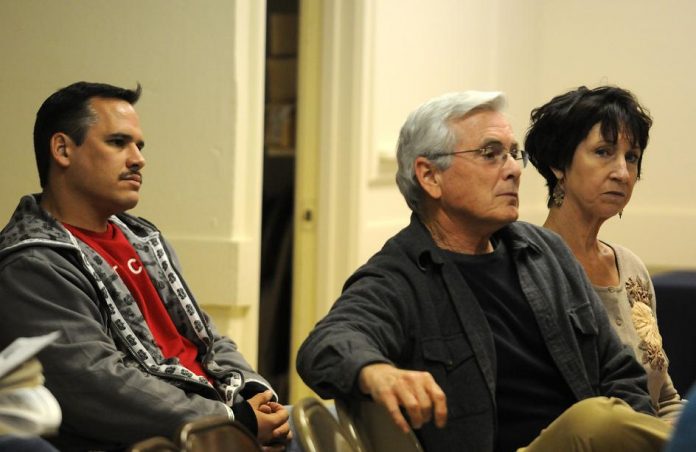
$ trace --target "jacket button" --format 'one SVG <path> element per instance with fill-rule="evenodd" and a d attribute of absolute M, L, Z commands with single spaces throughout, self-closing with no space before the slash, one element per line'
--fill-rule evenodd
<path fill-rule="evenodd" d="M 621 317 L 618 317 L 615 319 L 615 323 L 619 326 L 621 326 L 623 323 L 623 321 Z"/>

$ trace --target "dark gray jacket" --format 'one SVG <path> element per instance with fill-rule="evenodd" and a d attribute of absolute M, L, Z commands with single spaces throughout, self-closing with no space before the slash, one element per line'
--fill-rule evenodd
<path fill-rule="evenodd" d="M 111 218 L 134 246 L 178 330 L 199 348 L 202 364 L 215 381 L 215 388 L 179 364 L 176 359 L 164 359 L 130 293 L 115 271 L 93 250 L 78 240 L 38 205 L 38 196 L 25 196 L 0 236 L 0 347 L 6 347 L 15 337 L 40 335 L 56 330 L 62 331 L 62 337 L 39 355 L 46 378 L 46 385 L 58 399 L 63 412 L 63 422 L 56 443 L 61 450 L 109 449 L 122 447 L 149 436 L 163 435 L 170 437 L 181 423 L 205 415 L 232 415 L 229 406 L 246 396 L 270 388 L 269 384 L 253 371 L 231 340 L 217 334 L 207 316 L 198 306 L 181 275 L 176 257 L 156 228 L 144 220 L 125 214 Z"/>
<path fill-rule="evenodd" d="M 359 396 L 356 381 L 360 369 L 369 363 L 388 362 L 400 368 L 429 371 L 447 395 L 448 425 L 441 431 L 431 423 L 416 432 L 425 448 L 430 451 L 453 450 L 491 451 L 494 447 L 497 425 L 495 398 L 496 356 L 493 337 L 483 312 L 457 268 L 437 247 L 423 224 L 413 215 L 410 225 L 388 241 L 382 249 L 348 279 L 342 294 L 326 317 L 319 322 L 298 351 L 297 368 L 304 381 L 323 398 L 345 398 Z M 560 237 L 545 229 L 516 221 L 497 232 L 496 237 L 505 242 L 515 262 L 524 296 L 528 301 L 553 359 L 578 400 L 601 395 L 622 398 L 638 411 L 653 413 L 646 387 L 645 372 L 628 349 L 624 347 L 609 324 L 605 311 L 582 269 Z"/>

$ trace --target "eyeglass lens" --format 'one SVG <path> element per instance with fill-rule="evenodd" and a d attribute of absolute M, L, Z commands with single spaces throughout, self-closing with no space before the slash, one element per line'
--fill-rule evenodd
<path fill-rule="evenodd" d="M 508 154 L 511 155 L 514 160 L 522 160 L 522 164 L 524 168 L 527 163 L 527 156 L 525 151 L 515 148 L 508 150 L 500 143 L 492 143 L 481 149 L 479 155 L 483 158 L 492 162 L 496 162 L 504 164 L 507 159 Z"/>

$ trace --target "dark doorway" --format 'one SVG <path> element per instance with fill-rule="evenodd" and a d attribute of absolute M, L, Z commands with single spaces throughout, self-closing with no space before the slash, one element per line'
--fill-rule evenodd
<path fill-rule="evenodd" d="M 264 154 L 262 209 L 261 271 L 258 370 L 273 385 L 279 396 L 281 403 L 287 403 L 289 390 L 290 334 L 292 291 L 293 229 L 295 174 L 295 127 L 297 80 L 298 16 L 298 0 L 269 0 L 267 4 L 266 85 L 265 97 Z"/>

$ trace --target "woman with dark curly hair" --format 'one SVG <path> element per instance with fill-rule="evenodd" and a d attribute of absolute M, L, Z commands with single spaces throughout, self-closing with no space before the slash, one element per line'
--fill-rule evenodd
<path fill-rule="evenodd" d="M 629 201 L 635 184 L 640 177 L 642 158 L 648 142 L 652 120 L 647 110 L 640 105 L 632 93 L 619 87 L 607 86 L 590 89 L 583 86 L 556 97 L 531 113 L 531 124 L 525 140 L 525 148 L 532 163 L 546 180 L 549 197 L 548 201 L 549 213 L 544 225 L 562 236 L 584 268 L 596 291 L 603 302 L 611 322 L 622 341 L 632 348 L 639 362 L 643 364 L 648 376 L 648 388 L 654 407 L 661 418 L 672 421 L 679 416 L 684 404 L 667 373 L 668 361 L 663 349 L 655 314 L 655 295 L 650 276 L 643 262 L 629 250 L 619 245 L 602 241 L 597 237 L 605 220 L 622 213 Z"/>

